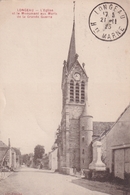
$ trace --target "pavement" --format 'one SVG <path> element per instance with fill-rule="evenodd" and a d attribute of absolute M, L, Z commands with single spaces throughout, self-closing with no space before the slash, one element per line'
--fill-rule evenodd
<path fill-rule="evenodd" d="M 41 170 L 30 168 L 23 168 L 19 170 L 21 171 L 15 172 L 5 179 L 0 181 L 0 195 L 82 195 L 105 195 L 109 194 L 116 195 L 114 194 L 120 195 L 130 195 L 130 194 L 128 194 L 128 191 L 122 191 L 122 189 L 116 189 L 113 185 L 113 187 L 109 184 L 105 184 L 101 182 L 91 181 L 84 179 L 77 178 L 69 175 L 64 175 L 50 171 L 46 170 Z"/>

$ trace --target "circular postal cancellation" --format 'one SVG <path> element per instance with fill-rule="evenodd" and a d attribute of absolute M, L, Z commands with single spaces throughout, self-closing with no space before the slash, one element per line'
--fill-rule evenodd
<path fill-rule="evenodd" d="M 89 26 L 92 33 L 99 39 L 103 41 L 113 41 L 118 39 L 123 36 L 124 33 L 126 32 L 128 24 L 128 19 L 127 15 L 125 11 L 121 6 L 116 3 L 110 2 L 105 2 L 100 4 L 99 4 L 94 8 L 90 14 L 89 19 Z"/>

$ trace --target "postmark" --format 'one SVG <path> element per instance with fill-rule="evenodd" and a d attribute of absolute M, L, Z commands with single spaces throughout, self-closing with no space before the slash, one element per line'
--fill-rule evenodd
<path fill-rule="evenodd" d="M 128 25 L 128 19 L 127 15 L 125 11 L 121 6 L 116 3 L 110 2 L 103 2 L 105 3 L 98 4 L 91 12 L 89 18 L 89 27 L 93 35 L 99 39 L 103 41 L 113 41 L 118 39 L 122 37 L 125 33 L 127 29 Z"/>

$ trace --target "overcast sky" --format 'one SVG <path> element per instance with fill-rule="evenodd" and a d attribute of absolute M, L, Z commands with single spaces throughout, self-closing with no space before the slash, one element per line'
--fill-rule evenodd
<path fill-rule="evenodd" d="M 63 61 L 67 59 L 68 52 L 72 28 L 73 14 L 73 2 L 69 0 L 11 0 L 0 1 L 0 121 L 1 139 L 6 143 L 10 137 L 12 146 L 20 148 L 23 154 L 33 152 L 35 146 L 38 144 L 44 145 L 46 152 L 50 151 L 51 147 L 54 142 L 55 132 L 61 121 L 62 96 L 61 88 L 61 84 Z M 97 0 L 85 1 L 87 0 L 76 0 L 76 51 L 79 56 L 79 61 L 82 65 L 84 61 L 86 71 L 89 78 L 88 91 L 89 105 L 90 113 L 93 117 L 93 121 L 115 121 L 129 103 L 130 99 L 130 30 L 129 25 L 125 34 L 118 40 L 110 42 L 102 41 L 96 38 L 91 32 L 89 28 L 88 21 L 89 15 L 93 8 L 101 2 Z M 31 9 L 53 9 L 56 14 L 52 18 L 17 18 L 13 13 L 22 8 Z M 130 0 L 125 1 L 117 0 L 115 1 L 123 7 L 129 18 L 130 14 Z"/>

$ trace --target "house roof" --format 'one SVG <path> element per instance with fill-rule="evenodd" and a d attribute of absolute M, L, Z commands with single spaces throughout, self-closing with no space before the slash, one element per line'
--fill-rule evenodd
<path fill-rule="evenodd" d="M 0 147 L 0 164 L 4 158 L 5 159 L 8 160 L 9 156 L 8 149 L 9 151 L 9 147 Z"/>
<path fill-rule="evenodd" d="M 130 104 L 129 104 L 120 115 L 116 121 L 115 124 L 119 121 L 126 111 L 130 108 Z"/>
<path fill-rule="evenodd" d="M 1 148 L 5 147 L 4 148 L 8 147 L 4 142 L 0 141 L 0 148 L 3 147 Z"/>
<path fill-rule="evenodd" d="M 118 122 L 124 114 L 130 107 L 130 104 L 129 104 L 120 115 L 116 121 L 108 131 L 104 132 L 99 136 L 102 137 L 112 129 Z"/>
<path fill-rule="evenodd" d="M 20 149 L 12 147 L 14 148 L 11 148 L 15 151 L 16 155 L 21 155 Z"/>

